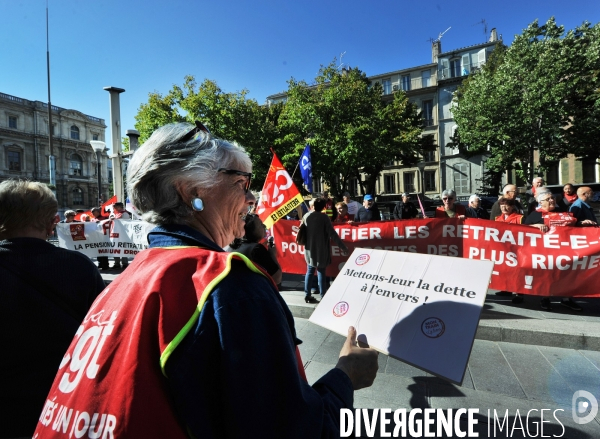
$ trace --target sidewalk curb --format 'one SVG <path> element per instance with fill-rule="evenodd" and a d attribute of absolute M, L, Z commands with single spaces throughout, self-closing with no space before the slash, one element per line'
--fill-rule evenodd
<path fill-rule="evenodd" d="M 481 340 L 571 349 L 582 350 L 600 351 L 600 322 L 581 320 L 574 320 L 572 316 L 557 313 L 551 317 L 547 313 L 543 313 L 547 318 L 538 318 L 537 311 L 523 309 L 521 318 L 506 318 L 505 314 L 498 313 L 503 306 L 486 301 L 486 308 L 482 312 L 475 338 Z M 318 304 L 305 304 L 304 299 L 304 293 L 301 289 L 299 282 L 293 283 L 287 283 L 287 287 L 281 293 L 294 318 L 309 319 Z M 121 273 L 115 272 L 113 273 L 101 273 L 107 285 Z"/>
<path fill-rule="evenodd" d="M 600 331 L 600 325 L 597 323 L 556 319 L 531 319 L 527 320 L 511 319 L 498 320 L 491 318 L 489 314 L 483 311 L 475 338 L 481 340 L 562 348 L 571 349 L 600 351 L 600 334 L 590 334 L 591 327 L 597 326 Z M 283 291 L 282 296 L 286 302 L 293 316 L 297 318 L 309 319 L 318 304 L 308 304 L 300 303 L 299 299 L 304 297 L 299 292 L 291 291 Z M 552 328 L 558 326 L 564 329 L 559 330 Z"/>

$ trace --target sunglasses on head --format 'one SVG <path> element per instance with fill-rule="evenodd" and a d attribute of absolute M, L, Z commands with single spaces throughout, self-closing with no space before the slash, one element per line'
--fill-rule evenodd
<path fill-rule="evenodd" d="M 198 133 L 203 132 L 210 135 L 210 131 L 200 122 L 196 120 L 194 123 L 195 127 L 183 136 L 179 141 L 181 143 L 187 142 L 196 136 Z"/>

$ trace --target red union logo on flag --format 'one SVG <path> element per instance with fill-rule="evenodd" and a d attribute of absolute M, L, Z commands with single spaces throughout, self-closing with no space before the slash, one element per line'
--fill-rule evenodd
<path fill-rule="evenodd" d="M 269 228 L 280 219 L 285 217 L 289 212 L 299 206 L 304 201 L 289 174 L 283 166 L 276 155 L 274 154 L 271 165 L 264 184 L 256 211 L 260 218 L 267 228 Z"/>
<path fill-rule="evenodd" d="M 293 186 L 293 182 L 287 171 L 285 169 L 276 171 L 274 181 L 268 182 L 263 189 L 261 196 L 261 202 L 257 208 L 264 210 L 268 207 L 275 208 L 282 204 L 285 200 L 285 191 Z M 260 215 L 261 212 L 257 210 Z"/>

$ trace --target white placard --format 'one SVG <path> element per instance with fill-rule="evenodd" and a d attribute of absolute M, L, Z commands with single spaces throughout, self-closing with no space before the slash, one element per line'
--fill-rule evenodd
<path fill-rule="evenodd" d="M 345 336 L 349 326 L 354 326 L 359 334 L 358 339 L 364 341 L 377 350 L 455 383 L 462 383 L 494 265 L 493 261 L 486 261 L 402 252 L 356 248 L 310 318 L 311 322 Z"/>
<path fill-rule="evenodd" d="M 137 253 L 149 247 L 147 237 L 147 233 L 157 226 L 146 222 L 116 219 L 118 220 L 105 220 L 101 222 L 85 222 L 59 223 L 56 228 L 60 247 L 81 252 L 91 258 L 101 256 L 134 258 Z"/>

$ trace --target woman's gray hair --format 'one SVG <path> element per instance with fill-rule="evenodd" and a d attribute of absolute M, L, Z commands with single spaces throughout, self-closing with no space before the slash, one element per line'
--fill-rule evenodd
<path fill-rule="evenodd" d="M 535 197 L 537 202 L 539 203 L 541 199 L 543 199 L 547 198 L 547 195 L 552 195 L 552 193 L 549 188 L 545 187 L 538 187 L 536 190 L 536 195 Z"/>
<path fill-rule="evenodd" d="M 127 170 L 127 191 L 133 205 L 141 212 L 144 220 L 154 224 L 187 224 L 191 218 L 193 211 L 190 205 L 185 204 L 176 187 L 181 188 L 184 193 L 191 198 L 195 197 L 197 188 L 204 190 L 210 189 L 218 185 L 224 179 L 218 171 L 219 168 L 251 169 L 251 161 L 244 149 L 240 145 L 212 137 L 210 134 L 202 132 L 183 143 L 178 141 L 195 127 L 187 123 L 168 124 L 157 129 L 145 143 L 134 153 Z"/>
<path fill-rule="evenodd" d="M 451 197 L 454 199 L 456 199 L 456 194 L 454 190 L 450 189 L 447 189 L 443 191 L 441 195 L 442 199 L 445 195 L 447 197 Z"/>
<path fill-rule="evenodd" d="M 0 183 L 0 239 L 11 237 L 17 237 L 20 231 L 30 228 L 41 231 L 46 229 L 56 216 L 58 207 L 57 201 L 53 193 L 46 184 L 23 180 L 9 179 Z"/>

